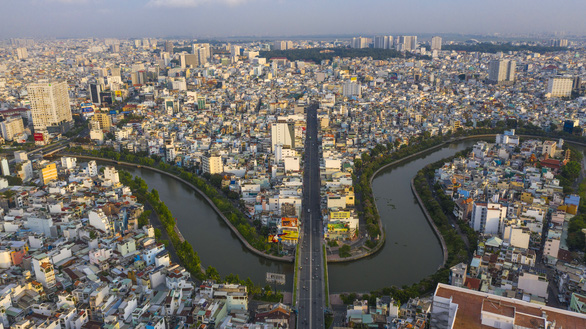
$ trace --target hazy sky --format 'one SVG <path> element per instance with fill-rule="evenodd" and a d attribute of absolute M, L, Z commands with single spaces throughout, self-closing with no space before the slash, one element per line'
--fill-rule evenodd
<path fill-rule="evenodd" d="M 586 0 L 408 0 L 173 0 L 0 0 L 0 38 L 22 37 L 137 37 L 192 36 L 196 37 L 313 35 L 328 34 L 352 34 L 369 36 L 375 34 L 424 33 L 522 33 L 561 32 L 584 34 L 586 30 Z"/>

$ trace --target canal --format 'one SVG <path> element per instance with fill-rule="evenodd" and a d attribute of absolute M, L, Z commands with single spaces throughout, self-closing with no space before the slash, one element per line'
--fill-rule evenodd
<path fill-rule="evenodd" d="M 450 156 L 474 144 L 474 139 L 450 145 L 384 170 L 373 181 L 373 190 L 387 236 L 387 240 L 380 252 L 368 258 L 349 263 L 328 264 L 329 272 L 330 293 L 348 292 L 350 291 L 365 292 L 393 285 L 398 286 L 413 284 L 435 272 L 442 261 L 441 246 L 415 200 L 410 188 L 410 181 L 420 169 L 426 165 Z M 198 194 L 182 183 L 164 175 L 141 168 L 122 167 L 132 174 L 141 176 L 151 188 L 157 189 L 161 198 L 167 205 L 177 219 L 177 224 L 183 235 L 199 254 L 203 266 L 213 265 L 224 276 L 230 273 L 238 274 L 241 279 L 251 278 L 255 283 L 264 284 L 266 272 L 283 273 L 287 275 L 287 284 L 282 289 L 290 291 L 292 287 L 293 264 L 281 263 L 266 260 L 251 253 L 242 245 L 222 220 Z"/>
<path fill-rule="evenodd" d="M 292 291 L 293 263 L 280 263 L 267 260 L 252 253 L 244 247 L 230 229 L 201 196 L 186 185 L 167 176 L 142 168 L 118 166 L 134 175 L 142 177 L 148 185 L 150 189 L 154 188 L 159 192 L 160 198 L 168 207 L 177 219 L 177 225 L 184 237 L 197 252 L 204 267 L 211 265 L 217 269 L 222 277 L 228 274 L 238 274 L 241 279 L 251 278 L 255 283 L 264 285 L 267 272 L 282 273 L 286 274 L 286 286 L 277 288 Z"/>

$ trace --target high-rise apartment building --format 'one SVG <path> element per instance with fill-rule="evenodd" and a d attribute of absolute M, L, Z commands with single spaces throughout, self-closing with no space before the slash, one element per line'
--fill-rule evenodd
<path fill-rule="evenodd" d="M 142 85 L 146 84 L 147 80 L 147 72 L 143 70 L 139 71 L 137 71 L 131 72 L 131 81 L 133 85 Z"/>
<path fill-rule="evenodd" d="M 391 36 L 375 36 L 374 39 L 374 48 L 385 49 L 391 49 L 393 45 L 393 37 Z"/>
<path fill-rule="evenodd" d="M 28 55 L 27 48 L 17 48 L 17 56 L 19 60 L 22 60 L 28 58 Z"/>
<path fill-rule="evenodd" d="M 2 158 L 0 161 L 0 166 L 2 175 L 5 176 L 10 176 L 10 173 L 8 161 L 6 158 Z"/>
<path fill-rule="evenodd" d="M 16 135 L 20 134 L 24 132 L 24 127 L 22 117 L 10 117 L 0 123 L 0 128 L 3 138 L 7 141 L 12 141 Z"/>
<path fill-rule="evenodd" d="M 552 77 L 548 79 L 547 96 L 550 97 L 570 97 L 572 93 L 574 82 L 574 78 L 571 76 L 555 76 L 557 77 Z"/>
<path fill-rule="evenodd" d="M 109 131 L 110 130 L 112 125 L 111 118 L 109 114 L 104 112 L 97 112 L 92 116 L 90 124 L 91 122 L 92 129 L 99 130 L 105 130 Z"/>
<path fill-rule="evenodd" d="M 485 234 L 496 235 L 503 232 L 503 223 L 507 213 L 507 207 L 500 204 L 491 203 L 474 202 L 470 225 L 476 231 Z"/>
<path fill-rule="evenodd" d="M 431 50 L 441 50 L 442 46 L 442 38 L 438 36 L 434 36 L 431 41 Z"/>
<path fill-rule="evenodd" d="M 493 83 L 504 84 L 509 84 L 515 82 L 516 63 L 514 60 L 501 59 L 497 60 L 492 60 L 489 65 L 489 81 Z"/>
<path fill-rule="evenodd" d="M 210 51 L 208 46 L 208 48 L 204 47 L 200 47 L 198 48 L 197 49 L 197 53 L 194 54 L 196 57 L 197 55 L 198 65 L 204 65 L 207 63 L 210 58 Z"/>
<path fill-rule="evenodd" d="M 352 37 L 351 46 L 353 48 L 368 48 L 369 43 L 369 39 L 368 38 L 360 37 L 354 37 L 353 39 Z"/>
<path fill-rule="evenodd" d="M 56 164 L 54 163 L 50 163 L 42 169 L 41 170 L 41 174 L 42 184 L 45 185 L 52 181 L 57 180 L 58 177 Z"/>
<path fill-rule="evenodd" d="M 271 146 L 273 151 L 275 149 L 275 145 L 279 144 L 284 146 L 288 146 L 291 148 L 295 148 L 295 141 L 294 124 L 285 122 L 279 122 L 271 124 Z"/>
<path fill-rule="evenodd" d="M 566 39 L 553 39 L 548 43 L 553 47 L 567 47 L 568 45 L 568 40 Z"/>
<path fill-rule="evenodd" d="M 358 82 L 352 81 L 348 81 L 343 84 L 343 96 L 347 97 L 351 97 L 355 96 L 357 97 L 361 97 L 361 84 Z"/>
<path fill-rule="evenodd" d="M 35 131 L 47 130 L 50 132 L 64 132 L 68 130 L 72 121 L 72 117 L 68 92 L 68 86 L 66 82 L 41 82 L 29 84 L 27 88 L 31 107 L 32 119 Z"/>
<path fill-rule="evenodd" d="M 223 171 L 223 164 L 221 156 L 211 156 L 207 155 L 209 156 L 202 156 L 202 169 L 204 173 L 215 174 L 222 173 Z"/>
<path fill-rule="evenodd" d="M 412 51 L 416 49 L 417 45 L 417 36 L 400 36 L 399 39 L 398 49 L 396 50 L 407 51 Z"/>
<path fill-rule="evenodd" d="M 285 50 L 292 49 L 293 47 L 293 42 L 291 41 L 277 41 L 273 42 L 273 50 Z"/>
<path fill-rule="evenodd" d="M 207 63 L 211 57 L 211 51 L 210 44 L 208 43 L 200 43 L 198 44 L 193 44 L 192 46 L 193 50 L 193 54 L 197 57 L 198 64 L 195 66 L 199 65 L 203 65 Z"/>

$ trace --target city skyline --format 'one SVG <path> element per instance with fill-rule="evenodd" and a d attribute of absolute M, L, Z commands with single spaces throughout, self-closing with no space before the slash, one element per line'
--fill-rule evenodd
<path fill-rule="evenodd" d="M 305 1 L 225 0 L 216 1 L 202 0 L 128 0 L 121 3 L 111 0 L 26 0 L 2 5 L 10 14 L 4 21 L 0 38 L 21 37 L 164 37 L 177 35 L 203 37 L 257 36 L 262 37 L 326 34 L 338 35 L 353 34 L 373 35 L 378 34 L 423 33 L 517 34 L 536 33 L 555 33 L 582 34 L 586 27 L 586 23 L 579 16 L 586 8 L 586 3 L 571 0 L 556 4 L 546 11 L 542 9 L 554 3 L 550 1 L 523 1 L 507 2 L 501 0 L 473 4 L 460 0 L 452 0 L 439 3 L 423 0 L 413 3 L 373 0 L 367 2 L 333 1 L 329 0 L 316 3 Z"/>

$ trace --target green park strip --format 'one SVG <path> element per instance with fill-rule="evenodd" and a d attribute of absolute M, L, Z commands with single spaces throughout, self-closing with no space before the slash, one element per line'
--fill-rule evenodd
<path fill-rule="evenodd" d="M 329 287 L 328 276 L 327 259 L 326 248 L 325 244 L 322 246 L 323 250 L 323 259 L 324 267 L 323 265 L 324 275 L 325 300 L 325 304 L 329 309 Z"/>
<path fill-rule="evenodd" d="M 293 285 L 293 294 L 292 305 L 296 305 L 297 289 L 298 278 L 299 266 L 299 257 L 298 257 L 300 250 L 299 252 L 300 247 L 297 243 L 295 258 L 294 274 Z"/>

